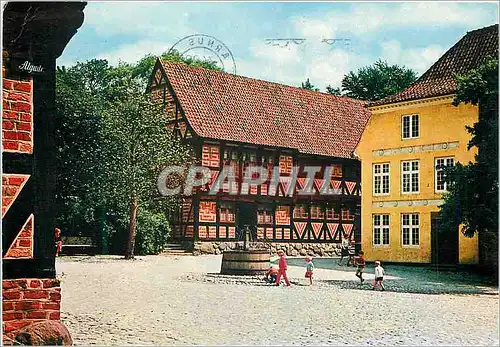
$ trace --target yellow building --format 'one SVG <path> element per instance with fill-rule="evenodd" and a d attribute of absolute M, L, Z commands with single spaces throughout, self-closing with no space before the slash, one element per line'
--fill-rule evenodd
<path fill-rule="evenodd" d="M 442 167 L 460 162 L 464 164 L 474 160 L 475 151 L 466 149 L 471 136 L 465 129 L 466 125 L 472 126 L 478 119 L 478 107 L 462 104 L 457 107 L 452 106 L 456 85 L 453 77 L 455 73 L 462 74 L 477 66 L 489 55 L 498 56 L 498 24 L 469 32 L 451 48 L 413 84 L 403 91 L 368 105 L 372 114 L 355 152 L 362 162 L 362 247 L 368 261 L 375 261 L 453 264 L 473 264 L 478 262 L 478 237 L 467 238 L 460 232 L 445 235 L 438 231 L 439 221 L 438 217 L 439 205 L 443 202 L 442 195 L 446 190 Z"/>

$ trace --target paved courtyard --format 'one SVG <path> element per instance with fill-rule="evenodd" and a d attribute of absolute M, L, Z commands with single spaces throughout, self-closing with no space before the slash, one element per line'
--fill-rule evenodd
<path fill-rule="evenodd" d="M 377 345 L 499 345 L 498 307 L 499 303 L 498 290 L 484 283 L 484 279 L 465 273 L 438 273 L 419 268 L 387 267 L 386 292 L 373 291 L 368 284 L 360 285 L 354 276 L 354 268 L 332 266 L 332 259 L 316 259 L 315 284 L 311 287 L 305 285 L 303 259 L 289 259 L 289 275 L 294 285 L 289 288 L 266 285 L 259 277 L 231 277 L 218 275 L 222 256 L 176 257 L 146 256 L 130 262 L 111 256 L 58 258 L 56 265 L 58 276 L 62 281 L 62 319 L 72 334 L 75 345 L 228 345 Z M 373 279 L 373 269 L 368 265 L 366 278 Z"/>

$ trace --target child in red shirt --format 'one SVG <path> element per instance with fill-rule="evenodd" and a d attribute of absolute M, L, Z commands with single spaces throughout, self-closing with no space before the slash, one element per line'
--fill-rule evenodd
<path fill-rule="evenodd" d="M 291 286 L 286 273 L 287 267 L 287 263 L 284 252 L 281 250 L 277 252 L 277 253 L 280 258 L 279 261 L 279 268 L 276 280 L 276 285 L 279 286 L 281 277 L 282 276 L 284 277 L 287 287 Z"/>
<path fill-rule="evenodd" d="M 277 273 L 278 275 L 278 269 L 277 269 L 273 266 L 272 265 L 268 271 L 267 271 L 265 279 L 267 281 L 270 283 L 276 283 Z"/>

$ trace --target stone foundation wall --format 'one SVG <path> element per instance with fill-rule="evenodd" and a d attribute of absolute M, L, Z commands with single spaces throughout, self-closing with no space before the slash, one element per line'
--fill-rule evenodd
<path fill-rule="evenodd" d="M 25 330 L 34 324 L 42 322 L 53 321 L 54 325 L 59 325 L 60 317 L 60 311 L 61 291 L 59 279 L 15 279 L 15 280 L 2 280 L 2 303 L 3 311 L 2 315 L 3 323 L 3 345 L 13 345 L 17 334 L 22 330 Z"/>
<path fill-rule="evenodd" d="M 248 246 L 259 249 L 268 249 L 271 254 L 275 254 L 278 250 L 283 250 L 287 256 L 304 256 L 309 255 L 314 257 L 323 256 L 328 257 L 337 256 L 337 251 L 340 255 L 340 243 L 280 243 L 282 242 L 266 243 L 259 242 L 257 243 L 250 243 Z M 231 250 L 241 248 L 243 244 L 242 242 L 220 242 L 200 241 L 194 243 L 193 252 L 194 255 L 207 254 L 220 254 L 225 250 Z"/>

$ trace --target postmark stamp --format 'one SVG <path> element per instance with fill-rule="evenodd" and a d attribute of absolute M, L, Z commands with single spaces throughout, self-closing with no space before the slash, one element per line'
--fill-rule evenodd
<path fill-rule="evenodd" d="M 193 35 L 190 35 L 183 38 L 178 41 L 169 49 L 169 53 L 176 51 L 184 58 L 213 62 L 224 71 L 228 73 L 236 74 L 236 66 L 234 57 L 230 49 L 221 41 L 213 36 L 202 34 L 197 34 Z"/>

